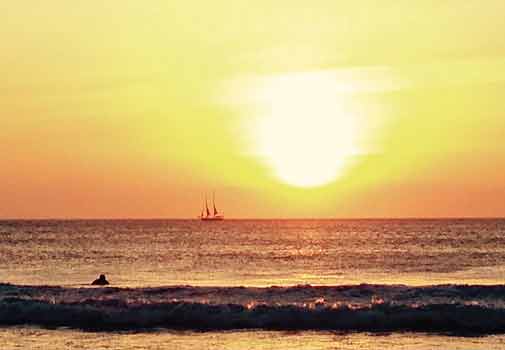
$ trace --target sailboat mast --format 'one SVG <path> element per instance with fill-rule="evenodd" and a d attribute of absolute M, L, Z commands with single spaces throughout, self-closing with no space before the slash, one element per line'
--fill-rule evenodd
<path fill-rule="evenodd" d="M 215 192 L 213 192 L 213 205 L 214 215 L 215 217 L 218 213 L 218 212 L 215 205 Z"/>
<path fill-rule="evenodd" d="M 205 197 L 205 203 L 206 213 L 207 217 L 210 216 L 210 212 L 208 206 L 207 197 Z"/>

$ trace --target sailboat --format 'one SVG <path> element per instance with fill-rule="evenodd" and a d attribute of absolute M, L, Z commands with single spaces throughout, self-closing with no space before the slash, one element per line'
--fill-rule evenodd
<path fill-rule="evenodd" d="M 211 214 L 210 210 L 209 210 L 207 198 L 205 197 L 204 205 L 201 212 L 200 217 L 199 215 L 200 220 L 205 221 L 220 221 L 224 220 L 224 215 L 218 212 L 218 211 L 215 204 L 215 195 L 213 194 L 212 202 L 213 206 L 213 213 Z"/>

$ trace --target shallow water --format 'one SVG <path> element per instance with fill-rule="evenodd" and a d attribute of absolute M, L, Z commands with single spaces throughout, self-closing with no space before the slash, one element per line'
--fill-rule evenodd
<path fill-rule="evenodd" d="M 182 350 L 189 349 L 194 350 L 205 349 L 209 350 L 282 349 L 327 350 L 331 349 L 350 350 L 360 349 L 423 350 L 441 349 L 462 350 L 492 350 L 505 348 L 505 336 L 492 336 L 472 338 L 467 338 L 408 333 L 384 334 L 351 333 L 343 334 L 328 332 L 278 332 L 266 331 L 192 332 L 178 332 L 161 330 L 156 332 L 140 332 L 104 333 L 82 332 L 62 329 L 52 330 L 33 328 L 0 328 L 0 341 L 3 350 L 26 349 L 36 350 L 41 349 L 63 350 L 74 349 L 108 349 L 112 350 L 121 349 L 132 349 L 137 350 L 148 349 L 167 350 L 178 349 Z"/>

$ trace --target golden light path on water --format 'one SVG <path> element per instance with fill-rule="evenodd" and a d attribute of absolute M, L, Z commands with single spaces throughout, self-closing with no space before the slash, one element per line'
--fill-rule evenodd
<path fill-rule="evenodd" d="M 358 106 L 353 96 L 361 92 L 381 90 L 390 83 L 381 70 L 375 70 L 372 79 L 376 79 L 380 72 L 380 82 L 367 80 L 362 71 L 355 69 L 347 70 L 326 70 L 303 72 L 295 72 L 244 79 L 237 89 L 242 90 L 241 103 L 245 102 L 246 107 L 242 106 L 241 113 L 245 116 L 244 123 L 249 142 L 250 151 L 272 169 L 273 174 L 283 183 L 298 187 L 314 187 L 328 184 L 344 174 L 357 156 L 368 151 L 365 144 L 371 130 L 366 110 L 367 106 Z"/>

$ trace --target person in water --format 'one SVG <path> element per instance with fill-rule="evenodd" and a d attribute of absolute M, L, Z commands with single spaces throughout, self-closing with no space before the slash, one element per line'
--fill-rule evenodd
<path fill-rule="evenodd" d="M 104 274 L 101 274 L 98 279 L 94 280 L 92 283 L 92 285 L 109 285 L 109 283 L 106 278 Z"/>

